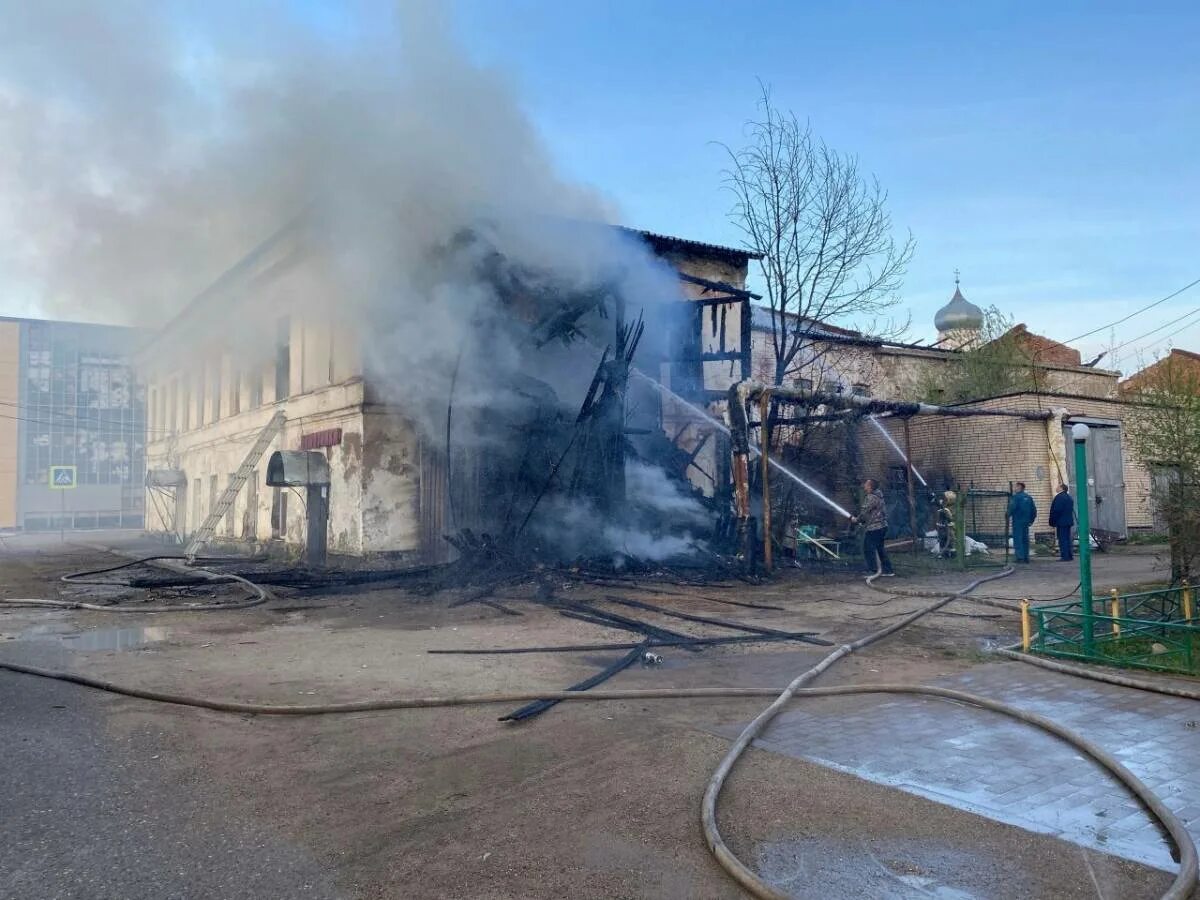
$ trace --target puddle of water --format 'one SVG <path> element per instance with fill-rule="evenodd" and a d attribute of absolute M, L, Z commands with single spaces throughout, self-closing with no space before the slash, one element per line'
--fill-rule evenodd
<path fill-rule="evenodd" d="M 68 630 L 62 626 L 48 625 L 38 625 L 25 630 L 16 635 L 16 641 L 45 642 L 57 644 L 66 649 L 78 651 L 104 651 L 132 649 L 167 640 L 170 630 L 163 626 L 155 626 L 96 629 L 82 632 Z"/>
<path fill-rule="evenodd" d="M 874 897 L 892 900 L 980 900 L 989 895 L 978 893 L 971 874 L 982 864 L 977 856 L 952 846 L 900 840 L 864 842 L 831 838 L 774 841 L 762 844 L 758 850 L 758 871 L 763 878 L 798 900 Z"/>

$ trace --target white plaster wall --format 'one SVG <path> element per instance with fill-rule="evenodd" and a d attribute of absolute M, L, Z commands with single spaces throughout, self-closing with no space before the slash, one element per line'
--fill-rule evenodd
<path fill-rule="evenodd" d="M 419 438 L 412 425 L 393 411 L 380 408 L 369 411 L 364 418 L 362 502 L 362 544 L 364 552 L 394 552 L 419 553 L 422 549 L 419 500 L 420 492 Z"/>
<path fill-rule="evenodd" d="M 201 490 L 199 509 L 201 521 L 210 508 L 210 477 L 215 474 L 221 491 L 277 408 L 283 408 L 289 421 L 257 463 L 257 502 L 253 514 L 255 539 L 262 542 L 270 539 L 273 489 L 265 486 L 266 464 L 272 451 L 299 449 L 301 435 L 332 428 L 343 428 L 342 444 L 325 450 L 331 473 L 329 544 L 331 552 L 362 553 L 362 468 L 363 424 L 361 379 L 353 379 L 233 415 L 225 415 L 215 423 L 167 438 L 158 434 L 148 447 L 149 468 L 179 468 L 186 474 L 188 484 L 184 520 L 186 534 L 198 527 L 194 492 L 195 480 L 200 478 Z M 289 495 L 285 542 L 302 546 L 305 536 L 304 490 Z M 250 540 L 244 526 L 249 489 L 243 485 L 233 510 L 233 539 Z M 170 531 L 170 521 L 164 521 L 152 497 L 147 497 L 148 531 Z M 228 539 L 225 520 L 217 528 L 218 539 Z"/>

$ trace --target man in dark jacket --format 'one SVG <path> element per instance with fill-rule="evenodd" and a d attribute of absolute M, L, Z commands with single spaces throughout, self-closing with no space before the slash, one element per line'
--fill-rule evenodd
<path fill-rule="evenodd" d="M 1026 485 L 1022 482 L 1015 482 L 1015 491 L 1009 500 L 1008 513 L 1012 523 L 1014 557 L 1017 563 L 1029 563 L 1030 550 L 1029 543 L 1029 530 L 1037 515 L 1037 509 L 1033 500 L 1025 491 Z"/>
<path fill-rule="evenodd" d="M 861 524 L 865 528 L 863 550 L 866 570 L 869 575 L 881 574 L 886 578 L 894 575 L 892 564 L 884 545 L 888 525 L 885 501 L 874 479 L 867 479 L 863 485 L 864 494 L 860 514 L 851 521 Z"/>
<path fill-rule="evenodd" d="M 1066 485 L 1061 484 L 1050 508 L 1048 524 L 1056 530 L 1057 540 L 1059 545 L 1061 561 L 1071 561 L 1073 557 L 1072 528 L 1075 521 L 1074 501 Z"/>

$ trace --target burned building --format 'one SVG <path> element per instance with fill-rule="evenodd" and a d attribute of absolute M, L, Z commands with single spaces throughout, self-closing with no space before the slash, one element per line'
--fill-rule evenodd
<path fill-rule="evenodd" d="M 31 529 L 142 528 L 145 431 L 144 391 L 136 377 L 131 356 L 142 335 L 133 329 L 71 322 L 0 317 L 0 528 Z"/>
<path fill-rule="evenodd" d="M 337 298 L 344 287 L 309 228 L 288 226 L 247 256 L 157 333 L 140 357 L 148 391 L 147 529 L 183 543 L 210 525 L 217 540 L 301 546 L 307 534 L 305 499 L 291 487 L 266 485 L 267 460 L 274 450 L 320 453 L 328 469 L 328 539 L 330 552 L 441 560 L 451 551 L 447 537 L 477 541 L 524 533 L 527 542 L 555 541 L 561 553 L 587 550 L 598 532 L 615 547 L 640 527 L 637 506 L 651 495 L 682 519 L 692 515 L 684 473 L 714 489 L 723 457 L 711 440 L 689 435 L 653 382 L 663 380 L 690 403 L 718 400 L 725 385 L 749 373 L 749 300 L 744 284 L 750 253 L 684 239 L 602 226 L 621 247 L 620 278 L 631 268 L 649 272 L 636 286 L 610 287 L 604 279 L 548 278 L 469 235 L 447 244 L 431 259 L 428 280 L 447 304 L 378 304 L 366 315 Z M 665 539 L 652 529 L 637 534 L 640 545 Z M 448 309 L 468 309 L 461 322 L 445 324 Z M 463 303 L 486 283 L 486 304 Z M 594 230 L 571 240 L 596 241 Z"/>

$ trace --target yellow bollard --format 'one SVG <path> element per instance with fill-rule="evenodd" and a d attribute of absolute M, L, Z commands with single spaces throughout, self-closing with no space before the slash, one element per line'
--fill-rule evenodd
<path fill-rule="evenodd" d="M 1030 651 L 1031 643 L 1031 628 L 1029 608 L 1030 605 L 1028 600 L 1022 600 L 1020 604 L 1022 643 L 1023 651 L 1027 653 Z"/>
<path fill-rule="evenodd" d="M 1120 637 L 1120 626 L 1119 622 L 1120 614 L 1120 601 L 1118 592 L 1115 588 L 1111 590 L 1111 604 L 1112 632 L 1115 637 Z"/>
<path fill-rule="evenodd" d="M 1190 623 L 1193 619 L 1192 593 L 1188 579 L 1182 579 L 1182 598 L 1183 614 L 1185 621 Z"/>

